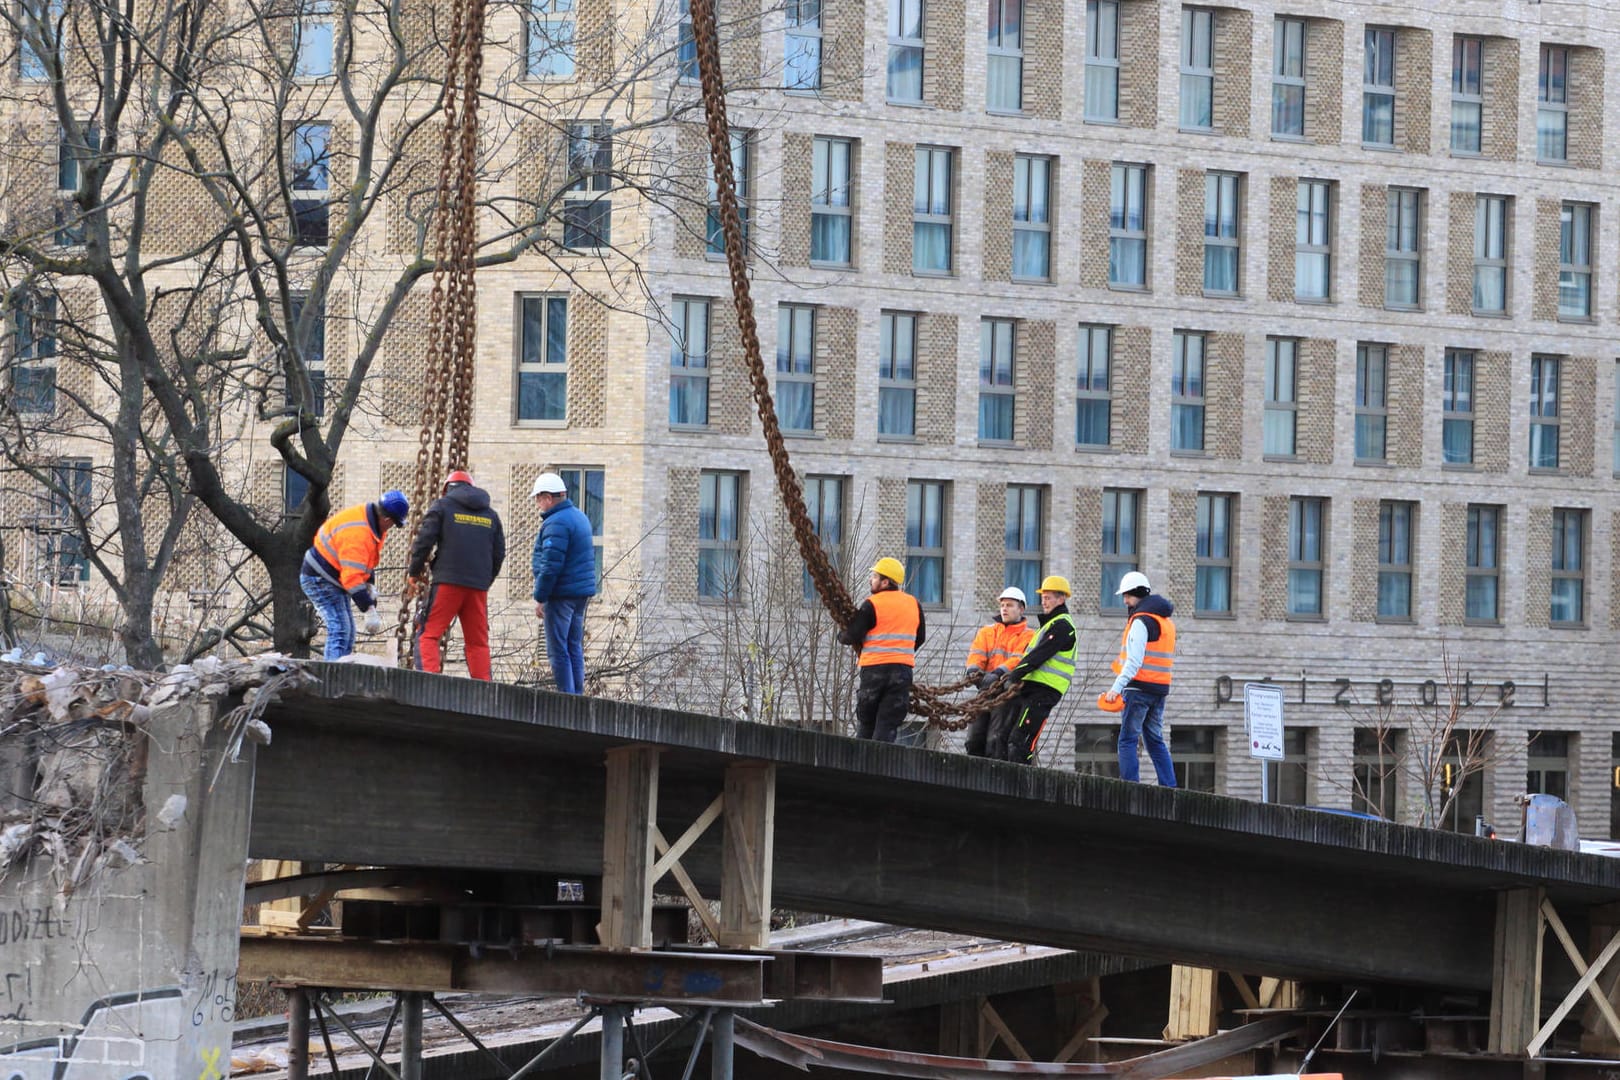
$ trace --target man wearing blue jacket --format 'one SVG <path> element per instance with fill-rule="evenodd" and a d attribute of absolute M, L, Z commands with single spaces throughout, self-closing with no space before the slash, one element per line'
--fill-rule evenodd
<path fill-rule="evenodd" d="M 567 693 L 582 694 L 585 674 L 583 650 L 584 622 L 588 599 L 596 594 L 596 569 L 593 532 L 587 517 L 567 496 L 566 485 L 558 474 L 546 471 L 536 479 L 532 491 L 543 520 L 532 551 L 535 610 L 545 629 L 548 655 L 558 690 Z"/>

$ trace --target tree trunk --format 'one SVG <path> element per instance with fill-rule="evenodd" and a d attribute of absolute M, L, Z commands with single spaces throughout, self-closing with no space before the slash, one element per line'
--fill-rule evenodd
<path fill-rule="evenodd" d="M 304 553 L 302 545 L 282 543 L 264 553 L 263 557 L 270 579 L 272 613 L 273 643 L 275 649 L 290 656 L 305 657 L 309 655 L 309 646 L 317 627 L 317 618 L 300 585 L 300 569 Z"/>
<path fill-rule="evenodd" d="M 165 660 L 162 648 L 156 640 L 152 628 L 152 615 L 153 611 L 152 588 L 147 580 L 127 581 L 122 605 L 124 617 L 118 628 L 126 662 L 138 671 L 156 671 L 162 668 Z"/>

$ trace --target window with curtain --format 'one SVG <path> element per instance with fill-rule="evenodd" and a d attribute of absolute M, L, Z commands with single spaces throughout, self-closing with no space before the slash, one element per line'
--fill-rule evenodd
<path fill-rule="evenodd" d="M 706 299 L 675 298 L 672 304 L 670 334 L 670 424 L 677 427 L 706 427 L 709 420 L 709 330 L 710 302 Z"/>
<path fill-rule="evenodd" d="M 1476 312 L 1496 314 L 1505 313 L 1508 284 L 1507 243 L 1508 196 L 1480 195 L 1476 201 L 1474 240 L 1474 273 L 1473 308 Z"/>
<path fill-rule="evenodd" d="M 1005 562 L 1004 585 L 1020 587 L 1027 597 L 1035 598 L 1044 574 L 1044 525 L 1045 487 L 1013 484 L 1007 486 L 1004 524 Z"/>
<path fill-rule="evenodd" d="M 1560 237 L 1558 293 L 1558 315 L 1565 318 L 1585 319 L 1592 316 L 1592 241 L 1595 206 L 1591 204 L 1564 202 L 1560 210 Z"/>
<path fill-rule="evenodd" d="M 1146 203 L 1148 166 L 1135 164 L 1115 163 L 1111 167 L 1110 215 L 1109 285 L 1117 287 L 1141 288 L 1146 286 L 1147 250 L 1147 212 Z"/>
<path fill-rule="evenodd" d="M 1482 117 L 1483 113 L 1482 74 L 1483 38 L 1456 36 L 1453 41 L 1453 56 L 1451 90 L 1450 146 L 1453 153 L 1473 155 L 1481 152 Z"/>
<path fill-rule="evenodd" d="M 1043 156 L 1017 155 L 1014 160 L 1013 223 L 1013 253 L 1012 276 L 1016 278 L 1042 281 L 1050 279 L 1051 246 L 1051 187 L 1052 159 Z"/>
<path fill-rule="evenodd" d="M 1502 510 L 1498 507 L 1471 504 L 1467 508 L 1465 544 L 1465 620 L 1479 622 L 1495 622 L 1499 620 L 1498 586 L 1499 530 Z"/>
<path fill-rule="evenodd" d="M 698 525 L 698 594 L 701 599 L 730 600 L 739 597 L 741 582 L 741 529 L 743 518 L 743 473 L 728 471 L 706 471 L 700 474 Z"/>
<path fill-rule="evenodd" d="M 569 79 L 575 75 L 575 23 L 574 0 L 530 0 L 528 15 L 525 21 L 525 40 L 526 73 L 528 77 L 540 79 Z"/>
<path fill-rule="evenodd" d="M 1569 48 L 1544 44 L 1540 51 L 1540 64 L 1537 88 L 1537 160 L 1542 161 L 1562 162 L 1567 160 L 1568 122 L 1568 74 Z"/>
<path fill-rule="evenodd" d="M 979 379 L 979 411 L 978 438 L 985 441 L 1012 442 L 1015 434 L 1015 388 L 1014 384 L 1016 331 L 1014 319 L 981 319 Z"/>
<path fill-rule="evenodd" d="M 1232 558 L 1236 496 L 1229 494 L 1213 494 L 1199 493 L 1197 497 L 1195 515 L 1195 614 L 1230 614 L 1232 610 Z"/>
<path fill-rule="evenodd" d="M 851 265 L 852 235 L 852 172 L 853 142 L 847 139 L 815 137 L 812 148 L 812 176 L 810 260 L 814 263 L 843 266 Z"/>
<path fill-rule="evenodd" d="M 1173 335 L 1170 446 L 1172 451 L 1201 452 L 1205 449 L 1205 334 L 1177 330 Z"/>
<path fill-rule="evenodd" d="M 1385 259 L 1385 308 L 1415 310 L 1420 306 L 1421 298 L 1423 193 L 1420 189 L 1391 187 L 1388 193 L 1387 210 L 1388 214 Z"/>
<path fill-rule="evenodd" d="M 888 35 L 888 53 L 886 91 L 889 102 L 921 103 L 923 99 L 924 40 L 923 36 L 924 14 L 924 0 L 889 0 L 887 27 Z"/>
<path fill-rule="evenodd" d="M 1306 21 L 1298 18 L 1278 17 L 1274 24 L 1272 79 L 1272 135 L 1287 138 L 1304 138 L 1305 88 Z"/>
<path fill-rule="evenodd" d="M 879 437 L 909 438 L 915 436 L 917 382 L 915 365 L 917 334 L 917 316 L 911 313 L 883 312 L 880 316 L 879 339 Z"/>
<path fill-rule="evenodd" d="M 1079 328 L 1077 394 L 1076 445 L 1090 447 L 1110 446 L 1112 397 L 1110 376 L 1113 329 L 1107 326 L 1083 325 Z"/>
<path fill-rule="evenodd" d="M 947 525 L 947 483 L 943 481 L 909 480 L 907 486 L 905 578 L 907 590 L 924 606 L 942 606 L 945 602 Z"/>
<path fill-rule="evenodd" d="M 791 90 L 817 90 L 821 88 L 822 74 L 822 0 L 785 0 L 784 7 L 786 27 L 784 43 L 783 88 Z"/>
<path fill-rule="evenodd" d="M 1587 530 L 1588 510 L 1559 508 L 1553 511 L 1550 605 L 1549 619 L 1553 624 L 1584 625 L 1585 545 Z"/>
<path fill-rule="evenodd" d="M 1379 503 L 1378 545 L 1377 618 L 1397 621 L 1411 620 L 1413 556 L 1417 503 L 1385 500 Z"/>
<path fill-rule="evenodd" d="M 1088 120 L 1115 122 L 1119 116 L 1120 45 L 1118 0 L 1086 0 L 1084 117 Z"/>
<path fill-rule="evenodd" d="M 749 219 L 748 204 L 751 185 L 749 153 L 749 131 L 733 128 L 730 132 L 730 153 L 735 191 L 744 242 L 747 240 Z M 725 255 L 725 243 L 720 221 L 718 183 L 715 177 L 712 161 L 706 153 L 708 176 L 708 211 L 706 227 L 707 250 L 710 255 Z"/>
<path fill-rule="evenodd" d="M 1206 294 L 1235 295 L 1239 292 L 1240 245 L 1239 201 L 1241 188 L 1241 176 L 1235 173 L 1207 172 L 1205 178 L 1205 192 L 1203 290 Z"/>
<path fill-rule="evenodd" d="M 1296 453 L 1297 407 L 1297 340 L 1289 338 L 1267 338 L 1264 378 L 1263 453 L 1269 457 L 1293 457 Z"/>
<path fill-rule="evenodd" d="M 1442 409 L 1443 463 L 1449 465 L 1472 465 L 1474 461 L 1474 373 L 1475 357 L 1472 351 L 1451 349 L 1446 352 L 1444 364 Z"/>
<path fill-rule="evenodd" d="M 1388 346 L 1362 343 L 1357 345 L 1354 447 L 1354 459 L 1359 462 L 1383 462 L 1387 456 L 1388 396 Z"/>
<path fill-rule="evenodd" d="M 1321 617 L 1324 611 L 1325 544 L 1325 498 L 1295 497 L 1290 500 L 1289 513 L 1287 603 L 1287 615 L 1299 617 Z"/>
<path fill-rule="evenodd" d="M 1393 29 L 1369 27 L 1364 31 L 1364 69 L 1362 142 L 1367 145 L 1389 147 L 1394 145 L 1395 83 L 1394 74 L 1396 35 Z"/>
<path fill-rule="evenodd" d="M 545 421 L 560 422 L 566 419 L 568 368 L 567 325 L 567 300 L 565 296 L 527 295 L 520 297 L 521 331 L 517 378 L 517 420 L 522 421 Z"/>
<path fill-rule="evenodd" d="M 1126 573 L 1139 569 L 1140 515 L 1142 491 L 1106 488 L 1102 494 L 1101 566 L 1099 607 L 1104 610 L 1124 611 L 1123 600 L 1115 594 L 1120 581 Z"/>
<path fill-rule="evenodd" d="M 932 274 L 949 274 L 953 268 L 953 197 L 952 193 L 954 153 L 951 149 L 933 147 L 917 147 L 914 152 L 914 195 L 913 272 Z"/>
<path fill-rule="evenodd" d="M 992 112 L 1019 112 L 1022 107 L 1022 85 L 1024 58 L 1022 0 L 988 0 L 988 21 L 986 95 L 986 108 Z"/>
<path fill-rule="evenodd" d="M 1531 468 L 1556 469 L 1560 464 L 1560 401 L 1562 363 L 1560 357 L 1534 356 L 1531 361 L 1530 440 L 1529 463 Z"/>
<path fill-rule="evenodd" d="M 779 306 L 777 351 L 776 356 L 776 407 L 781 428 L 785 433 L 809 433 L 815 428 L 815 307 L 783 304 Z"/>
<path fill-rule="evenodd" d="M 1206 8 L 1183 8 L 1180 65 L 1180 108 L 1179 127 L 1190 130 L 1211 130 L 1213 126 L 1214 49 L 1213 44 L 1215 12 Z"/>
<path fill-rule="evenodd" d="M 1297 189 L 1295 284 L 1296 299 L 1307 301 L 1324 301 L 1331 298 L 1332 254 L 1332 182 L 1320 180 L 1300 180 Z"/>

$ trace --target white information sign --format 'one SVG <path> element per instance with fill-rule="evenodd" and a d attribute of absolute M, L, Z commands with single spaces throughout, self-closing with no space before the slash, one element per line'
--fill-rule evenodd
<path fill-rule="evenodd" d="M 1267 683 L 1245 683 L 1244 688 L 1244 706 L 1245 722 L 1250 742 L 1250 757 L 1280 762 L 1284 757 L 1283 689 L 1280 685 Z"/>

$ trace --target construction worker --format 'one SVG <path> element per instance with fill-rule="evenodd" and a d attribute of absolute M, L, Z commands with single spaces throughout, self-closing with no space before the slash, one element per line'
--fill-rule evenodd
<path fill-rule="evenodd" d="M 1123 575 L 1117 592 L 1129 610 L 1118 657 L 1112 665 L 1116 678 L 1104 699 L 1111 702 L 1123 695 L 1124 701 L 1118 745 L 1120 778 L 1134 782 L 1139 780 L 1138 740 L 1144 740 L 1160 786 L 1174 788 L 1177 784 L 1172 761 L 1162 728 L 1164 704 L 1171 685 L 1177 633 L 1171 616 L 1175 607 L 1165 597 L 1152 595 L 1148 577 L 1133 570 Z"/>
<path fill-rule="evenodd" d="M 925 622 L 918 600 L 902 591 L 904 565 L 893 557 L 883 557 L 871 568 L 869 582 L 871 594 L 859 607 L 853 620 L 839 635 L 839 640 L 858 649 L 860 674 L 856 705 L 858 738 L 895 742 L 899 727 L 907 713 L 915 663 L 915 652 L 925 643 Z"/>
<path fill-rule="evenodd" d="M 315 606 L 326 629 L 325 660 L 337 660 L 354 652 L 355 626 L 350 603 L 367 615 L 364 626 L 367 633 L 379 633 L 383 625 L 373 584 L 383 542 L 390 527 L 404 523 L 408 515 L 408 501 L 402 492 L 390 489 L 377 500 L 343 509 L 330 516 L 317 532 L 311 549 L 306 553 L 301 570 L 301 589 Z"/>
<path fill-rule="evenodd" d="M 966 661 L 967 674 L 973 685 L 980 688 L 980 697 L 990 692 L 1019 661 L 1034 635 L 1026 620 L 1027 598 L 1021 589 L 1010 585 L 998 596 L 998 619 L 982 628 L 976 634 Z M 965 749 L 969 756 L 987 756 L 987 738 L 992 722 L 992 714 L 1005 708 L 1005 704 L 996 708 L 981 711 L 974 715 L 965 740 Z"/>
<path fill-rule="evenodd" d="M 503 525 L 485 490 L 475 486 L 469 472 L 455 469 L 447 475 L 441 494 L 424 515 L 411 549 L 408 574 L 420 583 L 431 565 L 432 575 L 424 619 L 416 641 L 420 670 L 436 673 L 442 672 L 441 640 L 453 620 L 459 620 L 465 643 L 466 660 L 471 678 L 488 681 L 491 676 L 487 607 L 487 593 L 506 557 Z"/>
<path fill-rule="evenodd" d="M 1049 575 L 1042 581 L 1039 594 L 1041 604 L 1040 627 L 1026 652 L 1006 677 L 1023 682 L 1019 692 L 1002 715 L 1005 722 L 991 727 L 990 756 L 1022 764 L 1034 764 L 1039 739 L 1047 719 L 1073 681 L 1077 648 L 1077 630 L 1066 605 L 1071 593 L 1069 581 L 1060 575 Z"/>
<path fill-rule="evenodd" d="M 588 601 L 597 592 L 597 572 L 593 531 L 587 516 L 568 498 L 565 482 L 554 472 L 543 472 L 536 480 L 531 491 L 543 520 L 531 556 L 537 617 L 543 621 L 547 651 L 557 689 L 564 693 L 583 694 L 585 674 L 583 643 L 585 617 Z"/>

